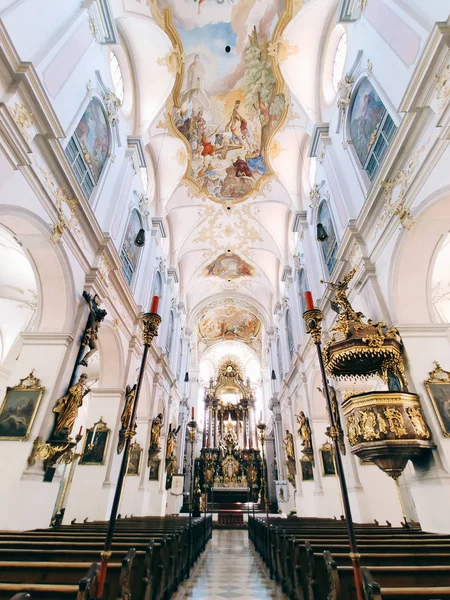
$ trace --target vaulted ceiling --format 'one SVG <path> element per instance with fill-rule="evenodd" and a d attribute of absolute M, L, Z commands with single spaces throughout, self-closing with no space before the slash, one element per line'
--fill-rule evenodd
<path fill-rule="evenodd" d="M 153 198 L 156 214 L 166 219 L 169 234 L 170 264 L 179 270 L 180 297 L 186 302 L 190 324 L 195 326 L 211 305 L 219 306 L 222 299 L 242 307 L 252 304 L 264 327 L 270 327 L 275 302 L 278 298 L 282 267 L 289 261 L 289 246 L 294 212 L 303 209 L 307 184 L 302 181 L 312 127 L 320 111 L 317 88 L 324 35 L 335 0 L 118 0 L 113 4 L 120 31 L 126 41 L 134 73 L 136 93 L 136 132 L 143 135 L 152 161 L 153 175 Z"/>

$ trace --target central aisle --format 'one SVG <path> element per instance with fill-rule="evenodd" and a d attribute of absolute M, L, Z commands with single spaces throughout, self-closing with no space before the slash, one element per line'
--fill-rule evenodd
<path fill-rule="evenodd" d="M 287 598 L 279 589 L 276 583 L 270 580 L 264 565 L 248 540 L 248 532 L 244 530 L 214 530 L 212 538 L 197 564 L 191 572 L 191 576 L 180 588 L 171 600 L 181 600 L 186 598 L 199 599 L 267 600 L 272 599 L 283 600 Z"/>

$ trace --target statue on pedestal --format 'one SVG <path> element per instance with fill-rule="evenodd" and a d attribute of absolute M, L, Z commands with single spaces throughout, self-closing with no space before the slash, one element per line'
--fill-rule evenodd
<path fill-rule="evenodd" d="M 135 396 L 136 388 L 136 384 L 132 387 L 127 384 L 125 395 L 125 403 L 123 411 L 121 417 L 121 428 L 119 432 L 119 437 L 117 449 L 117 453 L 119 454 L 122 452 L 125 445 L 126 438 L 125 434 L 131 424 L 130 422 Z"/>
<path fill-rule="evenodd" d="M 160 439 L 161 431 L 163 424 L 163 416 L 161 412 L 152 420 L 152 424 L 150 438 L 150 443 L 148 455 L 148 460 L 149 464 L 152 459 L 159 453 L 161 449 L 160 444 Z"/>
<path fill-rule="evenodd" d="M 89 393 L 90 389 L 86 386 L 87 374 L 82 372 L 77 383 L 70 387 L 66 395 L 59 399 L 52 411 L 57 414 L 56 426 L 54 432 L 56 434 L 64 433 L 67 437 L 72 433 L 73 426 L 78 414 L 78 409 L 82 406 L 84 396 Z"/>
<path fill-rule="evenodd" d="M 297 430 L 298 435 L 302 440 L 302 446 L 307 450 L 312 450 L 312 442 L 311 429 L 309 423 L 309 421 L 302 410 L 300 414 L 296 416 L 299 427 L 298 432 Z"/>

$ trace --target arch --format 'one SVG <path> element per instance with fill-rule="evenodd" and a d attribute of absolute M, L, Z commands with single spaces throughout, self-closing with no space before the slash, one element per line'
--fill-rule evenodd
<path fill-rule="evenodd" d="M 32 319 L 35 314 L 38 300 L 37 295 L 37 286 L 33 268 L 28 258 L 20 245 L 6 228 L 0 225 L 0 263 L 2 267 L 0 271 L 0 364 L 4 361 L 20 333 L 30 328 Z"/>
<path fill-rule="evenodd" d="M 303 314 L 306 310 L 306 305 L 305 292 L 309 290 L 309 284 L 307 274 L 305 267 L 301 267 L 298 274 L 298 284 L 300 300 Z"/>
<path fill-rule="evenodd" d="M 166 354 L 169 358 L 172 347 L 174 334 L 175 322 L 174 312 L 171 308 L 169 315 L 169 320 L 167 333 L 166 344 Z"/>
<path fill-rule="evenodd" d="M 290 313 L 290 309 L 287 309 L 285 314 L 286 332 L 288 344 L 289 354 L 291 359 L 293 358 L 295 350 L 295 345 L 293 335 L 292 321 Z"/>
<path fill-rule="evenodd" d="M 123 387 L 123 367 L 124 361 L 122 347 L 117 333 L 114 329 L 111 323 L 107 322 L 99 328 L 98 339 L 100 362 L 99 382 L 97 389 L 105 388 L 112 389 L 118 389 Z"/>
<path fill-rule="evenodd" d="M 322 225 L 327 235 L 326 239 L 318 240 L 320 247 L 320 251 L 326 272 L 330 276 L 334 269 L 336 263 L 336 259 L 338 244 L 336 233 L 329 205 L 326 199 L 323 199 L 319 206 L 317 216 L 317 227 L 319 230 L 319 225 Z"/>
<path fill-rule="evenodd" d="M 374 178 L 385 155 L 390 142 L 394 135 L 396 128 L 393 120 L 377 92 L 367 77 L 362 77 L 354 87 L 352 98 L 348 112 L 347 123 L 347 133 L 352 143 L 353 151 L 356 155 L 360 166 L 367 174 L 370 180 Z"/>
<path fill-rule="evenodd" d="M 71 265 L 62 244 L 55 245 L 50 242 L 51 228 L 39 217 L 27 209 L 4 204 L 0 206 L 0 219 L 2 224 L 14 237 L 19 243 L 28 259 L 33 270 L 37 286 L 37 295 L 38 301 L 36 315 L 32 323 L 31 332 L 58 332 L 71 331 L 76 312 L 76 297 Z"/>
<path fill-rule="evenodd" d="M 281 339 L 279 335 L 278 334 L 277 341 L 277 354 L 278 366 L 280 381 L 280 383 L 284 376 L 283 361 L 281 343 Z"/>
<path fill-rule="evenodd" d="M 161 274 L 159 270 L 157 270 L 154 276 L 152 288 L 152 292 L 151 296 L 157 296 L 161 299 L 162 298 L 163 288 L 163 283 Z"/>
<path fill-rule="evenodd" d="M 399 323 L 422 324 L 442 321 L 433 305 L 432 294 L 432 277 L 435 261 L 443 241 L 450 231 L 450 185 L 422 203 L 423 210 L 415 217 L 416 221 L 413 227 L 400 236 L 393 254 L 397 259 L 391 271 L 389 282 L 389 294 L 395 308 L 395 321 Z"/>
<path fill-rule="evenodd" d="M 142 218 L 139 211 L 135 208 L 133 208 L 130 214 L 121 248 L 120 255 L 122 263 L 122 268 L 121 270 L 126 280 L 131 287 L 137 273 L 141 255 L 142 255 L 142 247 L 137 246 L 135 242 L 137 234 L 143 227 Z"/>

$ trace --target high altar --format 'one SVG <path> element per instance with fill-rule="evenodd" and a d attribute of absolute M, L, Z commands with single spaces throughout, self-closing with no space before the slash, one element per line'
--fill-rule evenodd
<path fill-rule="evenodd" d="M 202 489 L 214 494 L 216 501 L 233 502 L 257 501 L 261 489 L 262 471 L 262 462 L 257 443 L 254 393 L 248 377 L 245 382 L 236 362 L 228 360 L 220 366 L 217 380 L 210 379 L 209 387 L 205 389 L 204 405 L 205 403 L 203 445 L 198 463 L 199 481 Z"/>

